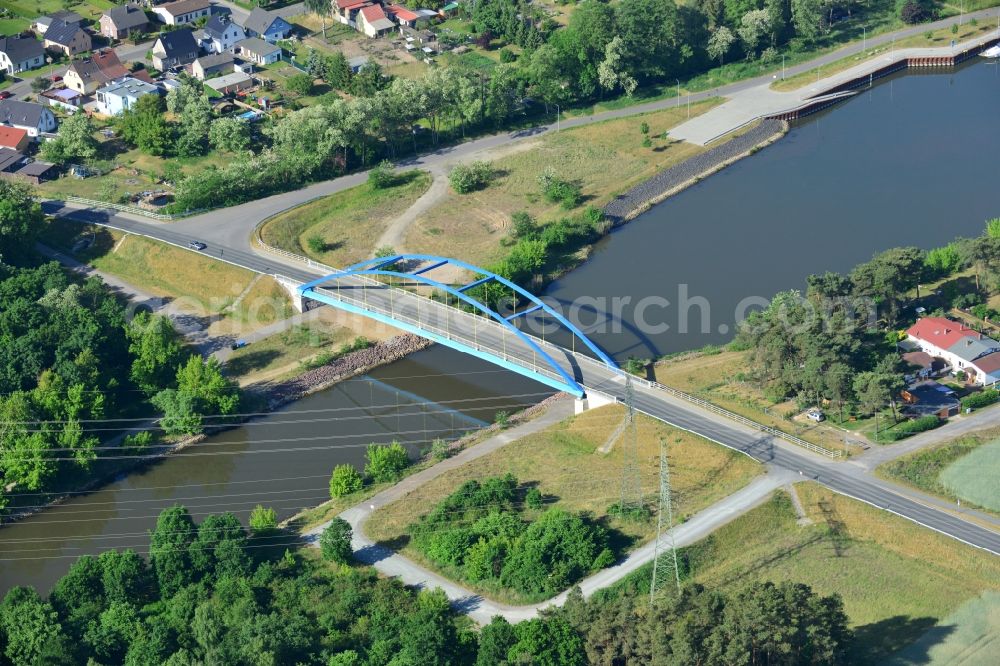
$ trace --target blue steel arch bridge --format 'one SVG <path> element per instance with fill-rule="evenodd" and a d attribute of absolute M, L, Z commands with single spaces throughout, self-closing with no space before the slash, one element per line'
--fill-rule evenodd
<path fill-rule="evenodd" d="M 370 259 L 298 286 L 301 297 L 374 319 L 485 360 L 581 398 L 585 396 L 587 387 L 596 389 L 609 381 L 621 386 L 624 376 L 615 361 L 562 314 L 523 288 L 495 273 L 456 259 L 423 254 L 400 254 Z M 570 348 L 565 347 L 526 332 L 516 325 L 518 319 L 529 315 L 556 325 L 569 334 Z M 478 295 L 486 285 L 509 291 L 514 298 L 515 308 L 512 314 L 504 315 Z M 449 282 L 455 270 L 473 277 L 460 286 Z M 432 298 L 414 291 L 413 287 L 430 289 L 438 298 Z"/>

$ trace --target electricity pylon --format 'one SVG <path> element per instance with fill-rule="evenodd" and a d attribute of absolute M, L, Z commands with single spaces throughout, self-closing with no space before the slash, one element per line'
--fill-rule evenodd
<path fill-rule="evenodd" d="M 657 530 L 654 545 L 654 557 L 650 594 L 651 602 L 658 590 L 669 584 L 671 577 L 680 593 L 679 569 L 672 531 L 673 524 L 670 477 L 665 443 L 661 437 L 660 442 L 660 464 L 659 499 L 657 513 Z"/>
<path fill-rule="evenodd" d="M 642 509 L 642 501 L 641 480 L 639 462 L 637 428 L 635 417 L 634 394 L 631 377 L 626 375 L 626 434 L 622 441 L 623 464 L 621 484 L 621 495 L 619 509 L 624 513 L 631 509 Z"/>

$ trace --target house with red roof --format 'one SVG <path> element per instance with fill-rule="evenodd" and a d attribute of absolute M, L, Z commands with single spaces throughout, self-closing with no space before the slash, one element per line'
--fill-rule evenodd
<path fill-rule="evenodd" d="M 361 8 L 358 13 L 357 28 L 366 35 L 371 38 L 377 37 L 392 31 L 396 28 L 395 24 L 387 15 L 381 5 L 377 4 L 370 4 Z"/>
<path fill-rule="evenodd" d="M 421 21 L 426 20 L 430 16 L 436 16 L 436 13 L 429 10 L 411 10 L 399 4 L 384 4 L 382 0 L 332 0 L 337 20 L 373 38 L 386 34 L 396 29 L 413 28 Z"/>
<path fill-rule="evenodd" d="M 22 152 L 29 146 L 30 139 L 26 130 L 21 128 L 4 126 L 0 126 L 0 147 Z"/>
<path fill-rule="evenodd" d="M 933 357 L 939 357 L 949 364 L 955 372 L 964 372 L 971 382 L 983 385 L 990 385 L 1000 382 L 1000 343 L 966 326 L 962 323 L 942 317 L 927 317 L 919 319 L 916 324 L 907 330 L 907 339 L 922 351 Z"/>

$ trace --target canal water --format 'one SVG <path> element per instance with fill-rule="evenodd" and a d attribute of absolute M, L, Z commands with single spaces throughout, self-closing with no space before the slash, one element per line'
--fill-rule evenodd
<path fill-rule="evenodd" d="M 664 202 L 599 243 L 588 262 L 552 285 L 545 295 L 590 328 L 593 339 L 618 358 L 649 357 L 730 340 L 739 309 L 756 305 L 780 290 L 803 287 L 806 275 L 829 270 L 846 271 L 880 251 L 896 245 L 939 246 L 959 235 L 978 235 L 986 218 L 1000 215 L 1000 75 L 995 64 L 977 62 L 952 72 L 897 76 L 835 108 L 802 121 L 774 145 Z M 0 530 L 0 594 L 16 584 L 31 584 L 46 591 L 78 555 L 129 546 L 143 553 L 158 511 L 177 502 L 187 505 L 196 517 L 230 510 L 244 520 L 257 502 L 275 508 L 282 519 L 326 499 L 330 469 L 343 461 L 361 466 L 366 444 L 398 439 L 419 450 L 436 437 L 450 437 L 493 419 L 496 413 L 536 402 L 550 393 L 539 384 L 450 350 L 435 347 L 310 397 L 284 410 L 222 434 L 104 488 Z"/>

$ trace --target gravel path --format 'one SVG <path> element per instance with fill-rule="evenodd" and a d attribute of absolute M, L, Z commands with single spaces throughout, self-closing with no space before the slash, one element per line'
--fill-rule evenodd
<path fill-rule="evenodd" d="M 665 170 L 621 195 L 605 207 L 605 214 L 616 226 L 631 219 L 668 195 L 750 153 L 756 148 L 772 141 L 786 130 L 786 125 L 783 121 L 767 119 L 745 133 Z"/>

